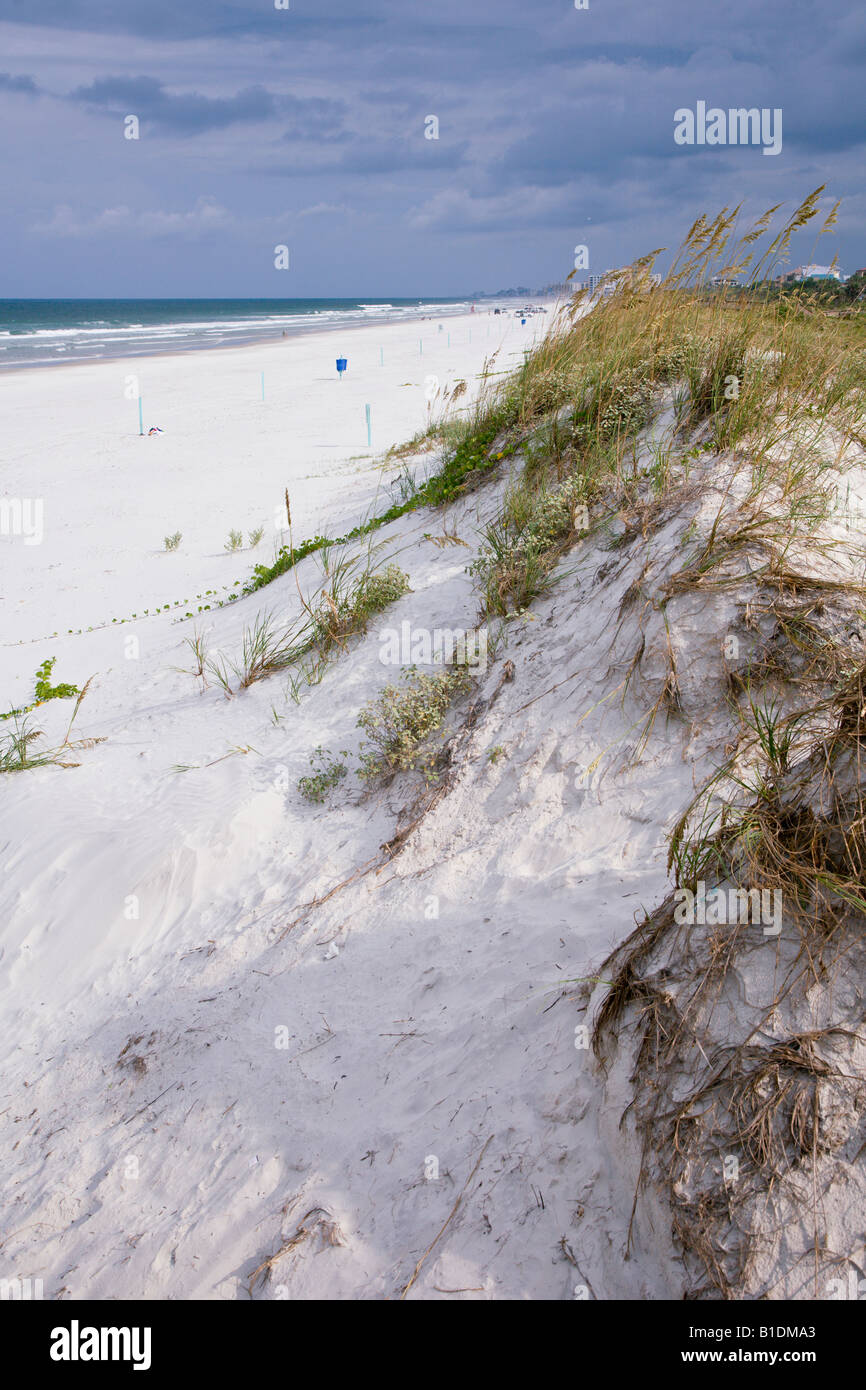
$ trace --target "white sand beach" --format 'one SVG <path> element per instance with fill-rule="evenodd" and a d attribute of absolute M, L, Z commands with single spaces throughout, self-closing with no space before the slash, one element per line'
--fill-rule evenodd
<path fill-rule="evenodd" d="M 734 598 L 722 592 L 711 619 L 686 596 L 676 610 L 678 695 L 692 722 L 654 721 L 640 750 L 633 747 L 671 658 L 667 618 L 633 601 L 642 584 L 660 586 L 682 561 L 683 533 L 710 528 L 728 493 L 722 462 L 709 459 L 656 526 L 651 553 L 639 525 L 605 517 L 560 564 L 556 585 L 490 636 L 491 661 L 452 736 L 444 794 L 420 805 L 418 786 L 399 776 L 375 790 L 358 778 L 359 710 L 400 673 L 382 660 L 386 629 L 470 629 L 478 622 L 479 596 L 467 571 L 517 461 L 443 511 L 415 509 L 346 550 L 404 570 L 412 587 L 327 662 L 320 681 L 293 686 L 284 671 L 225 695 L 216 678 L 197 678 L 188 638 L 201 633 L 212 659 L 237 660 L 257 619 L 290 624 L 324 581 L 317 553 L 248 597 L 229 598 L 284 539 L 283 492 L 290 491 L 294 544 L 323 531 L 338 536 L 393 500 L 402 466 L 423 477 L 436 451 L 382 463 L 384 452 L 425 426 L 427 375 L 474 398 L 482 371 L 509 372 L 553 317 L 506 320 L 481 312 L 448 322 L 312 335 L 268 346 L 2 376 L 4 496 L 45 499 L 42 544 L 1 536 L 3 696 L 7 706 L 30 702 L 36 668 L 55 657 L 52 680 L 89 686 L 65 761 L 3 778 L 0 787 L 3 1200 L 6 1269 L 57 1299 L 681 1299 L 688 1283 L 658 1183 L 637 1200 L 641 1145 L 620 1119 L 633 1098 L 626 1050 L 608 1076 L 588 1050 L 588 998 L 602 961 L 667 894 L 669 828 L 723 756 L 720 637 L 735 620 Z M 318 746 L 346 758 L 347 773 L 326 803 L 311 803 L 298 787 Z M 789 1260 L 777 1279 L 773 1254 L 764 1268 L 772 1296 L 811 1297 L 809 1261 Z M 33 712 L 48 747 L 62 742 L 72 701 L 53 698 Z M 123 396 L 127 375 L 140 378 L 145 423 L 165 433 L 140 439 L 136 402 Z M 749 1034 L 749 972 L 726 1018 Z M 828 1241 L 844 1244 L 851 1201 L 828 1213 Z M 638 694 L 619 694 L 636 647 L 643 653 Z M 641 449 L 671 430 L 670 398 Z M 244 550 L 223 550 L 230 529 L 244 531 Z M 350 359 L 345 381 L 334 373 L 339 350 Z M 246 533 L 262 524 L 265 537 L 250 550 Z M 162 537 L 180 531 L 179 549 L 166 553 Z"/>
<path fill-rule="evenodd" d="M 338 806 L 312 807 L 296 790 L 314 747 L 357 748 L 356 711 L 396 674 L 379 660 L 384 626 L 472 627 L 478 607 L 466 569 L 500 484 L 454 508 L 450 518 L 465 545 L 438 547 L 423 536 L 442 527 L 441 516 L 420 510 L 376 534 L 372 543 L 409 573 L 412 589 L 296 705 L 279 676 L 227 701 L 214 683 L 202 691 L 185 644 L 195 624 L 215 652 L 238 655 L 244 629 L 262 612 L 292 615 L 322 579 L 316 555 L 254 596 L 217 608 L 279 540 L 283 489 L 290 489 L 295 542 L 324 530 L 338 535 L 391 501 L 381 454 L 425 425 L 427 376 L 476 391 L 481 370 L 511 371 L 553 315 L 521 321 L 481 313 L 446 322 L 307 336 L 270 346 L 11 374 L 0 379 L 7 495 L 45 498 L 43 543 L 1 537 L 4 699 L 15 707 L 30 700 L 36 666 L 54 656 L 54 681 L 92 682 L 75 727 L 78 738 L 106 740 L 69 756 L 78 767 L 44 767 L 4 781 L 1 805 L 5 1131 L 15 1158 L 3 1171 L 7 1261 L 21 1277 L 42 1278 L 46 1297 L 246 1298 L 250 1273 L 312 1209 L 322 1208 L 342 1242 L 274 1277 L 257 1297 L 395 1297 L 446 1217 L 482 1150 L 487 1195 L 423 1268 L 410 1298 L 601 1297 L 607 1286 L 636 1298 L 665 1288 L 656 1252 L 607 1274 L 607 1251 L 628 1218 L 626 1194 L 613 1193 L 594 1121 L 578 1126 L 593 1090 L 575 1047 L 576 1016 L 557 983 L 612 946 L 663 880 L 653 819 L 622 861 L 621 802 L 606 815 L 549 741 L 552 709 L 540 704 L 518 717 L 520 756 L 489 767 L 483 743 L 471 751 L 478 782 L 450 796 L 399 865 L 337 894 L 311 921 L 288 928 L 302 904 L 354 874 L 393 833 L 400 799 L 393 790 L 370 796 L 351 777 Z M 548 648 L 540 614 L 519 639 L 541 689 L 594 639 L 577 621 Z M 72 702 L 54 699 L 35 712 L 49 744 L 62 737 Z M 123 395 L 128 374 L 140 379 L 145 424 L 165 433 L 139 439 L 137 404 Z M 502 696 L 518 706 L 531 695 L 521 676 Z M 245 550 L 224 553 L 230 528 L 244 529 Z M 266 537 L 250 552 L 245 532 L 263 523 Z M 166 554 L 162 536 L 180 530 L 180 550 Z M 662 817 L 668 792 L 661 781 L 651 799 Z M 372 404 L 373 449 L 367 449 L 365 403 Z M 350 359 L 344 381 L 334 373 L 338 350 Z"/>
<path fill-rule="evenodd" d="M 475 314 L 298 335 L 270 344 L 9 372 L 0 375 L 0 412 L 3 422 L 3 498 L 43 499 L 45 542 L 34 546 L 1 534 L 0 627 L 4 644 L 92 626 L 246 578 L 252 565 L 250 553 L 228 556 L 222 550 L 230 529 L 264 526 L 264 536 L 253 559 L 269 561 L 285 488 L 291 491 L 296 543 L 327 528 L 335 535 L 354 524 L 375 497 L 382 502 L 383 482 L 377 459 L 427 425 L 427 398 L 463 379 L 471 396 L 487 357 L 497 356 L 492 371 L 512 370 L 552 315 L 532 317 L 523 328 L 512 307 L 500 317 L 480 307 Z M 178 553 L 166 557 L 162 538 L 179 530 L 184 539 Z M 145 429 L 158 425 L 164 434 L 139 438 L 139 392 Z M 371 406 L 372 448 L 367 447 L 366 404 Z M 334 366 L 339 355 L 349 360 L 342 380 Z"/>

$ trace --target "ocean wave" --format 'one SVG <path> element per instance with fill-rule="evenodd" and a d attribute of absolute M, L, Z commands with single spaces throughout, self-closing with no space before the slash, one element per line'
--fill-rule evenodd
<path fill-rule="evenodd" d="M 133 355 L 227 345 L 245 340 L 265 339 L 279 332 L 289 333 L 383 319 L 401 321 L 465 311 L 469 301 L 449 301 L 441 305 L 423 301 L 399 306 L 390 301 L 377 304 L 362 302 L 343 307 L 308 307 L 292 313 L 281 310 L 242 313 L 238 316 L 204 316 L 199 319 L 163 319 L 154 323 L 86 317 L 76 324 L 9 326 L 0 328 L 4 366 L 16 362 L 36 365 L 57 359 L 39 355 L 39 350 L 67 354 L 80 361 L 93 357 Z M 104 349 L 98 355 L 92 351 L 96 348 Z"/>

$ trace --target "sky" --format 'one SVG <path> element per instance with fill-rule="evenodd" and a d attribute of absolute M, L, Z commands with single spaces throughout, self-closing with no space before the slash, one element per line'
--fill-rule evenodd
<path fill-rule="evenodd" d="M 865 265 L 866 7 L 842 0 L 806 4 L 803 0 L 586 0 L 586 8 L 561 0 L 0 0 L 0 115 L 4 193 L 0 203 L 0 297 L 449 297 L 564 280 L 575 265 L 575 246 L 587 246 L 590 273 L 625 264 L 657 246 L 673 251 L 697 216 L 742 203 L 745 222 L 778 202 L 790 209 L 822 183 L 824 211 L 841 198 L 838 226 L 815 247 L 812 230 L 793 242 L 791 263 L 838 260 L 846 274 Z M 705 108 L 781 111 L 781 150 L 766 155 L 761 144 L 677 143 L 675 112 Z"/>

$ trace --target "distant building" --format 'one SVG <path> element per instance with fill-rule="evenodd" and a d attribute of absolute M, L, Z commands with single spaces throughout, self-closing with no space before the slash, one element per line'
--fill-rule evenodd
<path fill-rule="evenodd" d="M 612 297 L 619 289 L 629 288 L 640 292 L 662 285 L 662 276 L 657 273 L 650 273 L 644 269 L 635 271 L 631 266 L 619 268 L 607 268 L 602 276 L 589 276 L 588 287 L 592 293 L 600 286 L 602 295 L 606 298 Z"/>
<path fill-rule="evenodd" d="M 842 272 L 836 267 L 810 264 L 800 268 L 802 279 L 832 279 L 839 282 L 844 278 Z"/>
<path fill-rule="evenodd" d="M 797 267 L 792 271 L 780 275 L 776 278 L 776 282 L 781 284 L 798 282 L 810 279 L 831 279 L 839 283 L 844 278 L 840 270 L 834 267 L 814 264 L 810 264 Z"/>

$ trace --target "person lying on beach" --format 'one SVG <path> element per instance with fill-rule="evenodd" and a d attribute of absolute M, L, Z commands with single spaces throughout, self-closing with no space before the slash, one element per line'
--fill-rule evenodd
<path fill-rule="evenodd" d="M 152 426 L 148 431 L 148 436 L 158 434 L 164 433 L 160 427 Z"/>

